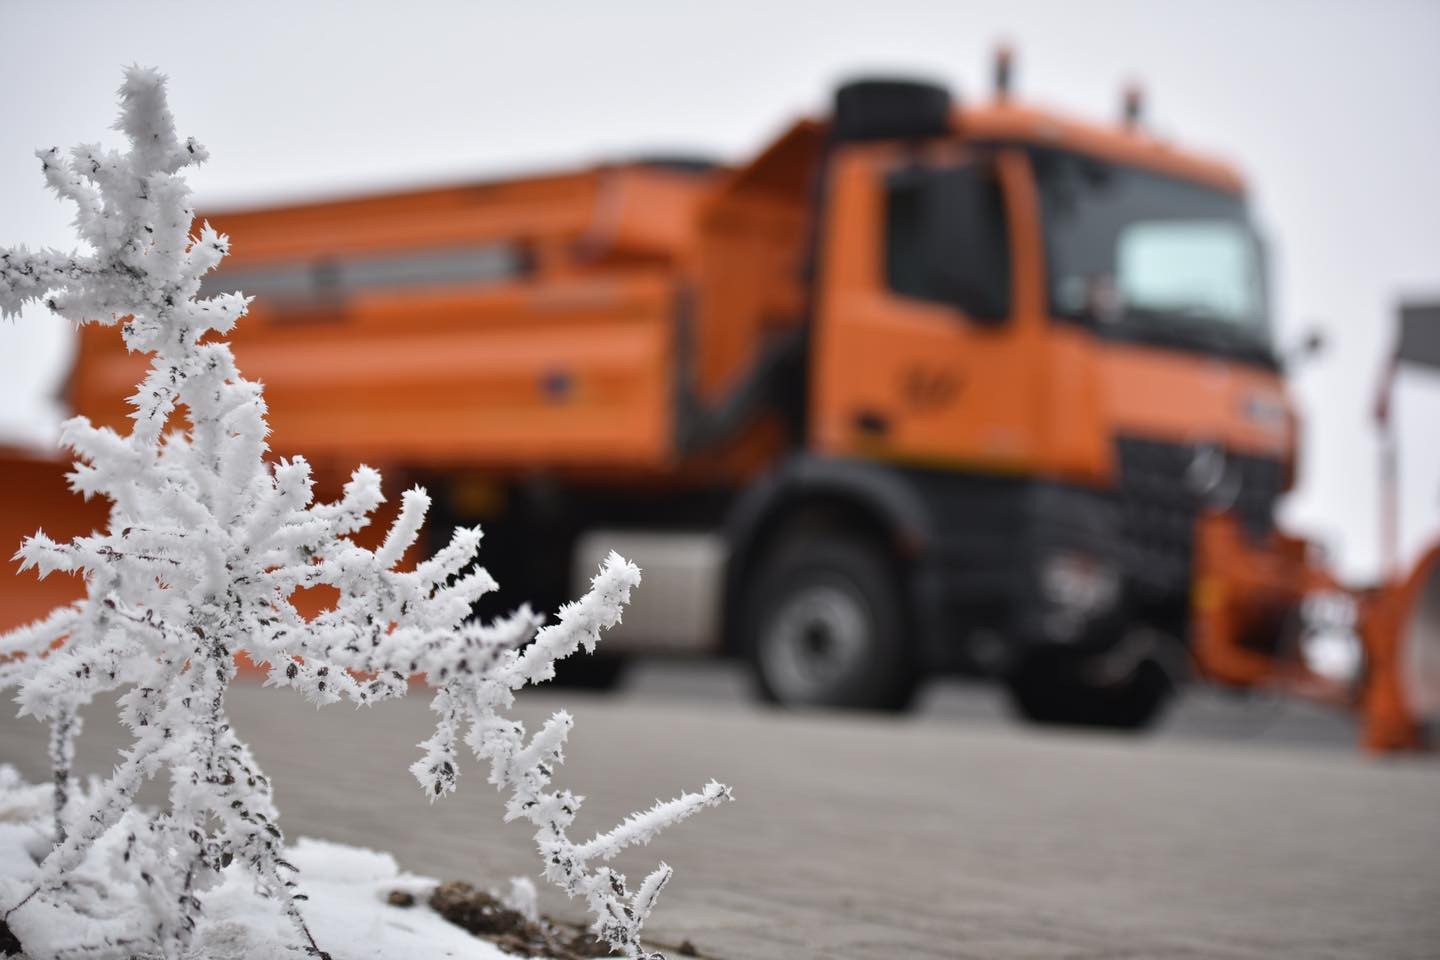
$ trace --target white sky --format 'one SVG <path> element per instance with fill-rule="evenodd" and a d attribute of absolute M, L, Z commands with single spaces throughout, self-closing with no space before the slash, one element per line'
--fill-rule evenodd
<path fill-rule="evenodd" d="M 944 78 L 964 97 L 987 94 L 991 48 L 1001 38 L 1015 44 L 1021 95 L 1096 119 L 1116 116 L 1121 84 L 1132 77 L 1145 83 L 1150 123 L 1166 137 L 1231 158 L 1246 172 L 1274 260 L 1274 304 L 1283 343 L 1318 322 L 1329 334 L 1329 351 L 1297 372 L 1292 385 L 1306 417 L 1300 486 L 1283 510 L 1288 525 L 1328 542 L 1348 576 L 1370 576 L 1378 569 L 1376 446 L 1369 417 L 1382 358 L 1392 340 L 1394 305 L 1403 296 L 1440 294 L 1440 5 L 1432 2 L 1005 2 L 881 2 L 575 3 L 34 3 L 0 0 L 0 90 L 0 244 L 71 246 L 68 210 L 44 192 L 33 149 L 107 139 L 122 65 L 136 62 L 165 70 L 182 135 L 194 135 L 211 149 L 212 162 L 192 177 L 201 206 L 574 164 L 602 157 L 676 149 L 743 159 L 797 113 L 821 107 L 837 77 L 890 69 Z M 49 402 L 68 359 L 68 332 L 33 312 L 0 328 L 0 437 L 46 436 L 57 415 Z M 1404 544 L 1409 555 L 1440 527 L 1439 376 L 1407 373 L 1401 388 Z"/>

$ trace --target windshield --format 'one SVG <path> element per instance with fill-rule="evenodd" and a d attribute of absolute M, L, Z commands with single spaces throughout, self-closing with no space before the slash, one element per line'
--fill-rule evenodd
<path fill-rule="evenodd" d="M 1075 154 L 1049 151 L 1034 155 L 1045 225 L 1051 308 L 1056 315 L 1123 332 L 1218 340 L 1264 349 L 1268 339 L 1262 254 L 1240 195 Z"/>

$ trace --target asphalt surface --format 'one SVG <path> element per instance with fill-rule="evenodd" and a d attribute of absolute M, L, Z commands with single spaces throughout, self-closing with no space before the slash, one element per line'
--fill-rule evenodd
<path fill-rule="evenodd" d="M 677 869 L 647 930 L 658 945 L 689 939 L 706 956 L 728 960 L 824 958 L 1415 958 L 1440 958 L 1440 761 L 1364 758 L 1353 749 L 1354 728 L 1346 718 L 1265 699 L 1239 702 L 1209 694 L 1186 698 L 1159 733 L 1139 738 L 1036 731 L 1011 722 L 994 692 L 955 684 L 932 689 L 917 714 L 901 719 L 782 714 L 750 706 L 734 671 L 661 663 L 642 667 L 619 697 L 568 692 L 527 694 L 516 711 L 531 726 L 562 705 L 577 718 L 559 783 L 587 796 L 578 827 L 602 829 L 633 809 L 716 778 L 733 785 L 737 802 L 685 822 L 618 865 L 636 879 L 661 857 Z M 460 794 L 430 805 L 406 770 L 430 724 L 424 695 L 362 711 L 339 705 L 316 711 L 288 692 L 239 685 L 230 693 L 231 718 L 273 777 L 286 832 L 387 849 L 410 871 L 499 887 L 510 875 L 538 873 L 528 829 L 501 821 L 502 801 L 474 764 L 463 771 Z M 35 779 L 45 774 L 41 725 L 7 715 L 0 722 L 0 757 Z M 106 771 L 124 738 L 108 706 L 95 706 L 79 753 L 82 770 Z M 547 890 L 542 907 L 578 919 L 579 906 Z"/>

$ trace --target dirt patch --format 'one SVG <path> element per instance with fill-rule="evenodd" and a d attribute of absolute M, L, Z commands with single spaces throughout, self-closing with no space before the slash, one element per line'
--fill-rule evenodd
<path fill-rule="evenodd" d="M 7 957 L 21 954 L 22 946 L 9 927 L 6 921 L 0 919 L 0 953 Z"/>
<path fill-rule="evenodd" d="M 506 907 L 493 895 L 462 882 L 441 883 L 430 896 L 429 905 L 449 921 L 476 935 L 489 939 L 506 952 L 525 957 L 541 956 L 567 960 L 586 960 L 611 956 L 608 945 L 582 930 L 544 918 L 538 923 L 529 921 L 521 914 Z"/>
<path fill-rule="evenodd" d="M 448 920 L 473 934 L 489 940 L 506 952 L 523 957 L 552 957 L 558 960 L 586 960 L 613 956 L 607 944 L 588 933 L 584 928 L 543 916 L 539 922 L 528 921 L 523 915 L 505 906 L 498 898 L 467 883 L 451 881 L 436 886 L 428 901 L 429 906 Z M 649 944 L 678 956 L 704 958 L 703 954 L 687 939 L 676 945 Z M 416 902 L 414 896 L 403 891 L 393 891 L 387 900 L 394 906 L 410 907 Z"/>

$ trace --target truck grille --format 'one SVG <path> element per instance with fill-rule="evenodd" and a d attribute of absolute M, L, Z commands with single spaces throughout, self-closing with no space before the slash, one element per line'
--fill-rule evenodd
<path fill-rule="evenodd" d="M 1272 531 L 1274 509 L 1285 483 L 1284 463 L 1276 459 L 1224 450 L 1222 478 L 1207 495 L 1198 492 L 1191 472 L 1197 456 L 1197 446 L 1129 437 L 1117 439 L 1121 520 L 1133 577 L 1166 592 L 1188 589 L 1195 519 L 1207 501 L 1235 513 L 1251 536 L 1262 537 Z"/>

